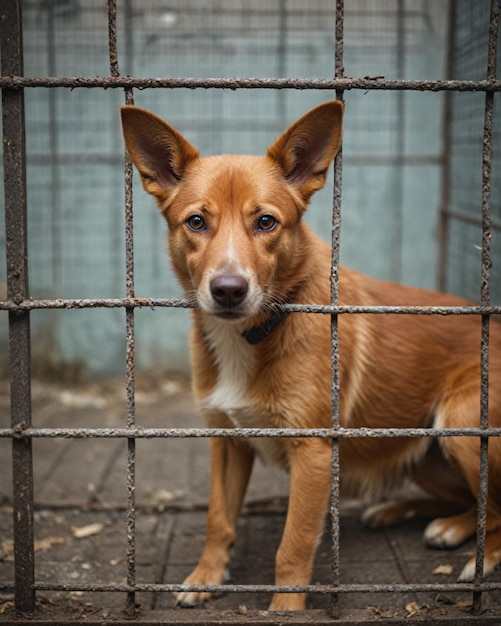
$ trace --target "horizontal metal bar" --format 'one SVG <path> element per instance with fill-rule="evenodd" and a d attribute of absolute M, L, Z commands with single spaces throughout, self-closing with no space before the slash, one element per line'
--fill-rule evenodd
<path fill-rule="evenodd" d="M 470 80 L 388 80 L 378 77 L 323 79 L 267 78 L 138 78 L 121 76 L 117 77 L 106 76 L 98 77 L 35 77 L 11 76 L 0 78 L 0 88 L 38 88 L 42 87 L 53 88 L 59 87 L 72 89 L 79 88 L 135 88 L 140 90 L 153 88 L 188 89 L 255 89 L 334 90 L 399 90 L 422 91 L 497 92 L 501 91 L 501 80 L 474 81 Z"/>
<path fill-rule="evenodd" d="M 73 309 L 96 308 L 125 308 L 146 307 L 153 308 L 157 307 L 190 308 L 193 306 L 188 300 L 180 299 L 169 299 L 133 298 L 127 297 L 125 298 L 72 299 L 43 299 L 39 300 L 33 299 L 17 302 L 10 300 L 0 301 L 0 310 L 19 311 L 38 309 Z"/>
<path fill-rule="evenodd" d="M 0 429 L 0 438 L 73 438 L 77 439 L 96 438 L 127 438 L 142 439 L 165 438 L 209 438 L 213 437 L 270 438 L 326 438 L 330 439 L 347 438 L 407 438 L 430 437 L 455 437 L 459 436 L 478 437 L 501 437 L 501 428 L 344 428 L 316 428 L 304 429 L 282 428 L 145 428 L 138 427 L 122 428 L 28 428 L 21 424 L 15 428 L 8 428 Z"/>
<path fill-rule="evenodd" d="M 378 154 L 356 153 L 343 154 L 343 163 L 351 165 L 390 166 L 418 166 L 441 165 L 443 158 L 441 155 L 431 154 L 413 154 L 409 153 L 405 154 Z M 39 161 L 42 162 L 42 157 Z M 46 164 L 46 159 L 43 163 Z"/>
<path fill-rule="evenodd" d="M 340 306 L 309 304 L 282 304 L 279 309 L 295 312 L 337 315 L 342 314 L 392 314 L 415 315 L 501 315 L 501 306 L 480 306 L 476 305 L 468 306 L 382 306 L 344 305 Z M 160 308 L 197 308 L 193 303 L 185 299 L 144 298 L 136 297 L 134 298 L 97 299 L 32 299 L 19 301 L 7 300 L 0 301 L 0 310 L 15 311 L 23 311 L 41 309 L 74 309 L 97 308 L 133 308 L 137 307 Z"/>
<path fill-rule="evenodd" d="M 49 162 L 59 165 L 71 166 L 76 164 L 107 165 L 119 167 L 123 165 L 123 154 L 94 152 L 78 153 L 62 152 L 55 154 L 48 152 L 40 152 L 27 155 L 27 166 L 47 166 Z M 372 166 L 403 166 L 410 165 L 417 166 L 440 165 L 443 159 L 441 155 L 429 154 L 405 154 L 405 155 L 353 153 L 343 156 L 343 162 L 351 165 Z M 238 122 L 226 120 L 222 123 L 201 123 L 191 119 L 183 118 L 182 123 L 185 127 L 202 132 L 229 131 L 256 132 L 256 123 L 244 121 Z M 276 132 L 276 125 L 271 122 L 264 123 L 259 122 L 259 130 L 267 130 L 271 133 Z"/>
<path fill-rule="evenodd" d="M 448 216 L 452 218 L 482 227 L 482 216 L 470 213 L 466 211 L 460 209 L 452 208 L 445 208 L 444 213 Z M 492 218 L 489 225 L 490 229 L 501 230 L 501 221 L 493 219 Z"/>
<path fill-rule="evenodd" d="M 441 592 L 496 591 L 501 589 L 501 582 L 464 583 L 372 584 L 346 584 L 332 585 L 326 584 L 304 585 L 288 585 L 255 584 L 241 585 L 234 584 L 216 585 L 156 584 L 138 583 L 134 585 L 97 583 L 55 583 L 36 581 L 34 587 L 38 591 L 56 591 L 107 592 L 111 591 L 128 593 L 135 592 L 187 592 L 232 593 L 246 592 L 257 593 L 320 593 L 324 594 L 339 593 L 394 593 Z M 0 584 L 0 590 L 4 590 L 4 586 Z"/>

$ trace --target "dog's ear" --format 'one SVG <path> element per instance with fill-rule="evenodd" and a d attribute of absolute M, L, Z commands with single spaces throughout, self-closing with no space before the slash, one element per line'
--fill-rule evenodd
<path fill-rule="evenodd" d="M 344 107 L 342 101 L 332 101 L 327 103 L 320 105 L 304 115 L 285 131 L 267 150 L 267 155 L 278 164 L 288 182 L 297 188 L 303 199 L 307 202 L 313 193 L 323 187 L 327 178 L 328 168 L 332 160 L 336 156 L 341 142 L 342 120 Z"/>
<path fill-rule="evenodd" d="M 138 107 L 129 105 L 121 107 L 122 128 L 127 151 L 141 176 L 143 186 L 146 191 L 157 198 L 159 202 L 167 199 L 181 179 L 188 164 L 199 157 L 199 152 L 177 131 L 155 115 Z"/>

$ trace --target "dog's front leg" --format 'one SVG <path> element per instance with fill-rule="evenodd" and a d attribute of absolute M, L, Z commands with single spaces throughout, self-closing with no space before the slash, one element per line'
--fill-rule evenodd
<path fill-rule="evenodd" d="M 196 569 L 185 579 L 184 584 L 201 585 L 218 585 L 223 583 L 230 557 L 230 551 L 235 539 L 235 527 L 253 465 L 254 453 L 247 443 L 227 438 L 213 438 L 211 442 L 211 477 L 206 542 Z M 211 594 L 207 592 L 188 592 L 175 593 L 178 604 L 182 606 L 194 606 L 209 598 Z"/>
<path fill-rule="evenodd" d="M 311 439 L 291 440 L 291 451 L 289 456 L 290 468 L 290 490 L 287 517 L 284 531 L 276 559 L 275 581 L 277 585 L 300 585 L 309 583 L 311 576 L 316 549 L 322 533 L 329 502 L 331 477 L 331 449 L 329 440 Z M 270 604 L 270 610 L 300 610 L 305 608 L 306 594 L 298 593 L 275 593 Z"/>

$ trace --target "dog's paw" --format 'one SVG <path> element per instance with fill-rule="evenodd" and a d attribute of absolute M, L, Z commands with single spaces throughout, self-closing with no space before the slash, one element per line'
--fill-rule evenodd
<path fill-rule="evenodd" d="M 285 593 L 281 594 L 277 593 L 273 597 L 268 609 L 270 611 L 291 611 L 304 610 L 306 607 L 306 594 L 294 593 Z"/>
<path fill-rule="evenodd" d="M 230 580 L 230 573 L 226 567 L 221 575 L 211 570 L 206 570 L 198 567 L 187 577 L 183 583 L 185 585 L 219 585 Z M 174 596 L 176 600 L 176 605 L 182 608 L 194 608 L 208 600 L 214 595 L 212 592 L 198 591 L 182 591 L 180 592 L 175 592 Z"/>
<path fill-rule="evenodd" d="M 485 540 L 485 547 L 483 565 L 483 577 L 485 578 L 491 574 L 501 562 L 501 533 L 497 527 L 493 530 L 487 532 Z M 464 582 L 468 582 L 473 580 L 475 576 L 476 566 L 476 558 L 474 555 L 466 564 L 459 577 L 459 581 Z"/>
<path fill-rule="evenodd" d="M 471 534 L 471 529 L 463 524 L 455 522 L 459 518 L 438 518 L 427 525 L 424 534 L 424 541 L 429 547 L 447 549 L 454 548 L 462 544 Z"/>
<path fill-rule="evenodd" d="M 429 547 L 440 548 L 453 548 L 460 544 L 457 526 L 456 528 L 447 523 L 447 519 L 437 519 L 429 523 L 424 532 L 424 541 Z"/>
<path fill-rule="evenodd" d="M 472 557 L 466 564 L 458 578 L 458 582 L 472 582 L 474 579 L 476 567 L 476 558 Z M 486 555 L 484 559 L 483 570 L 483 576 L 484 578 L 490 575 L 494 570 L 498 562 L 492 560 Z"/>
<path fill-rule="evenodd" d="M 195 608 L 211 598 L 213 594 L 209 592 L 203 592 L 187 591 L 185 592 L 175 592 L 174 595 L 176 602 L 176 606 L 183 608 Z M 197 584 L 193 582 L 188 582 L 188 578 L 183 584 Z"/>
<path fill-rule="evenodd" d="M 176 606 L 183 608 L 195 608 L 210 598 L 210 594 L 204 594 L 192 592 L 176 592 L 174 594 L 176 601 Z"/>
<path fill-rule="evenodd" d="M 415 516 L 415 511 L 407 506 L 406 502 L 385 502 L 369 506 L 363 513 L 361 517 L 362 522 L 365 526 L 375 529 L 396 524 L 406 519 L 410 519 Z"/>

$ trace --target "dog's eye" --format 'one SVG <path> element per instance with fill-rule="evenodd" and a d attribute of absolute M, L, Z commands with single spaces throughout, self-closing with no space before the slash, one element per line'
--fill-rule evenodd
<path fill-rule="evenodd" d="M 269 232 L 273 230 L 276 226 L 278 222 L 273 216 L 266 214 L 258 218 L 256 225 L 256 229 L 259 231 L 264 231 Z"/>
<path fill-rule="evenodd" d="M 205 230 L 205 220 L 201 215 L 195 214 L 186 219 L 186 223 L 189 229 L 193 231 L 198 232 Z"/>

